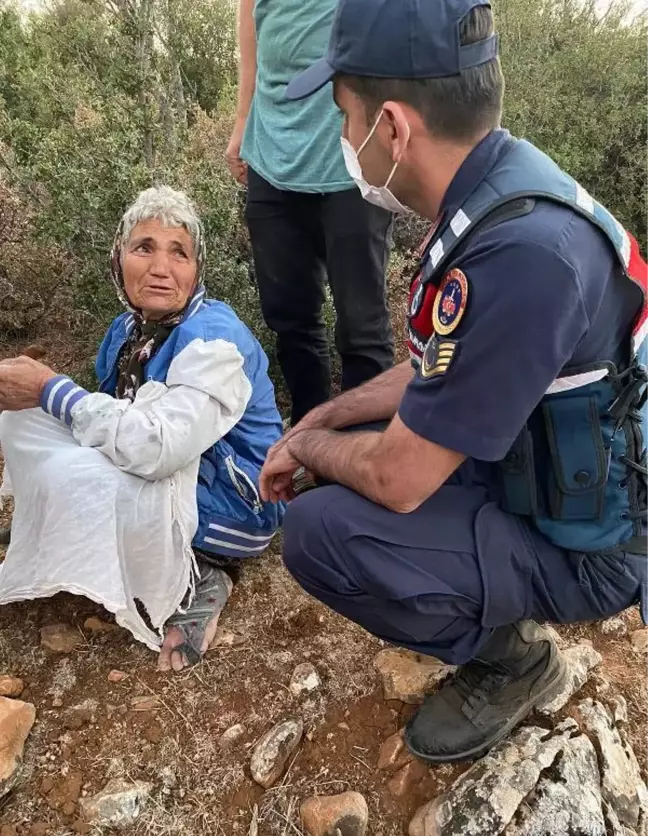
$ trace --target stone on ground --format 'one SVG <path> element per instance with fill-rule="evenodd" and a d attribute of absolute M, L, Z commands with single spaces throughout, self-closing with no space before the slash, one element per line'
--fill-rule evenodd
<path fill-rule="evenodd" d="M 599 629 L 602 634 L 612 637 L 622 637 L 626 635 L 628 631 L 626 622 L 622 616 L 618 615 L 607 619 L 603 621 L 599 624 Z"/>
<path fill-rule="evenodd" d="M 79 631 L 67 624 L 53 624 L 41 628 L 41 645 L 50 650 L 57 653 L 69 653 L 83 642 L 83 638 Z"/>
<path fill-rule="evenodd" d="M 10 791 L 19 780 L 22 768 L 22 758 L 25 741 L 34 723 L 36 714 L 35 708 L 32 704 L 13 699 L 0 697 L 0 798 Z"/>
<path fill-rule="evenodd" d="M 107 622 L 96 616 L 90 616 L 84 622 L 84 628 L 90 632 L 98 634 L 114 632 L 117 632 L 121 630 L 120 626 L 113 622 Z"/>
<path fill-rule="evenodd" d="M 230 747 L 245 734 L 245 727 L 241 724 L 237 724 L 230 727 L 224 731 L 219 740 L 220 747 L 226 749 Z"/>
<path fill-rule="evenodd" d="M 571 739 L 557 757 L 548 774 L 542 776 L 536 786 L 533 803 L 521 806 L 519 820 L 505 829 L 504 836 L 571 836 L 576 833 L 585 836 L 608 836 L 604 817 L 596 752 L 590 740 L 584 734 Z"/>
<path fill-rule="evenodd" d="M 367 803 L 362 795 L 356 792 L 346 792 L 339 795 L 325 797 L 321 796 L 309 798 L 301 805 L 301 819 L 308 836 L 363 836 L 367 833 L 368 815 Z"/>
<path fill-rule="evenodd" d="M 22 679 L 4 675 L 0 677 L 0 696 L 13 698 L 20 696 L 24 689 L 24 684 Z"/>
<path fill-rule="evenodd" d="M 628 722 L 628 708 L 626 698 L 622 695 L 618 694 L 611 699 L 613 716 L 615 724 L 620 725 Z"/>
<path fill-rule="evenodd" d="M 276 725 L 267 732 L 256 745 L 252 753 L 250 765 L 251 774 L 254 781 L 267 789 L 272 786 L 283 773 L 290 757 L 300 743 L 303 733 L 303 722 L 298 719 L 291 719 Z"/>
<path fill-rule="evenodd" d="M 142 781 L 127 781 L 123 779 L 111 779 L 101 792 L 91 797 L 81 799 L 79 806 L 84 819 L 94 824 L 121 828 L 132 824 L 139 816 L 146 801 L 152 790 L 152 785 Z"/>
<path fill-rule="evenodd" d="M 415 815 L 410 827 L 410 836 L 499 836 L 511 822 L 523 801 L 538 783 L 542 772 L 553 764 L 558 754 L 564 749 L 577 726 L 572 720 L 559 725 L 554 733 L 535 727 L 522 728 L 506 741 L 500 744 L 457 779 L 447 793 L 426 806 Z"/>
<path fill-rule="evenodd" d="M 600 753 L 602 795 L 616 814 L 622 825 L 635 829 L 643 818 L 648 817 L 648 791 L 641 778 L 640 770 L 633 750 L 622 738 L 614 723 L 612 714 L 603 704 L 587 699 L 578 705 L 578 712 L 583 726 L 593 740 Z"/>
<path fill-rule="evenodd" d="M 409 794 L 428 774 L 428 768 L 421 760 L 412 760 L 398 770 L 388 783 L 387 788 L 391 795 L 397 798 L 401 798 Z"/>
<path fill-rule="evenodd" d="M 454 671 L 456 667 L 448 665 L 433 657 L 421 655 L 405 649 L 384 649 L 374 658 L 374 667 L 381 676 L 385 700 L 399 700 L 405 703 L 417 705 L 422 703 L 426 694 L 434 690 L 435 686 L 450 673 Z"/>
<path fill-rule="evenodd" d="M 571 717 L 550 730 L 524 726 L 461 775 L 445 794 L 421 807 L 410 823 L 409 836 L 577 836 L 645 836 L 648 819 L 648 790 L 643 782 L 635 755 L 616 727 L 612 712 L 606 706 L 589 698 L 579 704 L 577 711 L 580 726 Z"/>
<path fill-rule="evenodd" d="M 544 714 L 552 714 L 563 708 L 572 696 L 584 685 L 588 678 L 591 670 L 601 663 L 602 659 L 601 655 L 588 643 L 583 642 L 562 651 L 567 667 L 567 675 L 563 686 L 559 694 L 553 696 L 547 701 L 538 705 L 537 710 Z"/>
<path fill-rule="evenodd" d="M 632 632 L 630 639 L 633 648 L 637 653 L 645 654 L 648 649 L 648 628 L 644 628 Z"/>
<path fill-rule="evenodd" d="M 108 681 L 112 683 L 119 683 L 126 679 L 127 675 L 125 672 L 115 669 L 110 671 L 107 677 Z"/>
<path fill-rule="evenodd" d="M 377 768 L 380 770 L 387 770 L 394 771 L 401 768 L 415 758 L 405 745 L 404 736 L 404 727 L 385 740 L 380 747 Z"/>
<path fill-rule="evenodd" d="M 162 708 L 162 704 L 157 696 L 153 694 L 148 694 L 146 695 L 142 695 L 131 698 L 130 703 L 131 710 L 136 711 L 154 711 Z"/>
<path fill-rule="evenodd" d="M 297 697 L 305 693 L 310 693 L 318 689 L 321 685 L 321 681 L 318 673 L 314 666 L 310 663 L 302 663 L 296 667 L 292 675 L 289 685 L 289 689 L 292 695 Z"/>

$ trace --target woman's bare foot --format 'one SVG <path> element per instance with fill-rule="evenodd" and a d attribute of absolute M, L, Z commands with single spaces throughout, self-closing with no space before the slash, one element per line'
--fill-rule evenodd
<path fill-rule="evenodd" d="M 158 661 L 158 670 L 165 671 L 173 670 L 178 672 L 190 665 L 196 664 L 207 650 L 216 633 L 219 619 L 231 592 L 233 584 L 230 578 L 222 569 L 203 566 L 201 578 L 197 586 L 191 608 L 185 613 L 176 613 L 168 622 Z"/>

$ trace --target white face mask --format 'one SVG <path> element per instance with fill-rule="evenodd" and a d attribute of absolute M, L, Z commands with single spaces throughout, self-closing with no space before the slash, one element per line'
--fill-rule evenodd
<path fill-rule="evenodd" d="M 391 212 L 398 213 L 406 213 L 412 210 L 400 203 L 388 187 L 400 161 L 395 162 L 384 186 L 379 187 L 369 184 L 364 178 L 359 160 L 359 156 L 373 135 L 383 114 L 382 110 L 371 130 L 357 152 L 354 149 L 347 139 L 342 136 L 341 140 L 342 150 L 346 167 L 349 174 L 353 179 L 361 192 L 363 198 L 372 204 Z"/>

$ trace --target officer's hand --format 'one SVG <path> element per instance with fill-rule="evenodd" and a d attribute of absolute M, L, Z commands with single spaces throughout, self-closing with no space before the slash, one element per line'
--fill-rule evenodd
<path fill-rule="evenodd" d="M 290 439 L 297 433 L 307 429 L 326 429 L 331 428 L 322 417 L 322 411 L 318 406 L 305 415 L 299 423 L 287 431 L 270 449 L 268 453 L 268 459 L 279 453 L 287 444 Z"/>
<path fill-rule="evenodd" d="M 278 443 L 270 451 L 261 472 L 259 479 L 260 494 L 263 500 L 275 503 L 281 501 L 288 501 L 293 498 L 292 483 L 292 476 L 302 464 L 290 454 L 286 445 L 281 445 L 278 449 Z"/>
<path fill-rule="evenodd" d="M 48 381 L 57 375 L 49 367 L 24 355 L 16 358 L 0 361 L 0 410 L 19 410 L 38 407 L 41 393 Z"/>

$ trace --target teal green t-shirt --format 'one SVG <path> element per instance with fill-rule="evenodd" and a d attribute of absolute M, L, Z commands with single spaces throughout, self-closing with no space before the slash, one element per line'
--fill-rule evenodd
<path fill-rule="evenodd" d="M 257 72 L 255 93 L 246 125 L 241 156 L 259 174 L 279 189 L 306 192 L 331 192 L 350 188 L 354 185 L 346 170 L 340 144 L 342 117 L 333 100 L 331 84 L 303 101 L 286 101 L 285 88 L 293 77 L 323 56 L 326 52 L 337 0 L 255 0 L 255 17 L 257 44 Z"/>

